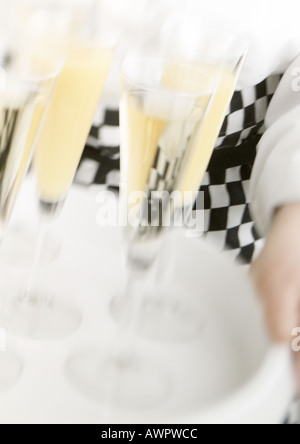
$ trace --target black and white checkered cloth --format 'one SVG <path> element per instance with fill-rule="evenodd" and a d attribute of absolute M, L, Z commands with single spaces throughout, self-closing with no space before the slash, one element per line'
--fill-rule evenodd
<path fill-rule="evenodd" d="M 216 144 L 215 150 L 201 189 L 205 194 L 205 235 L 208 241 L 213 242 L 220 250 L 224 250 L 234 258 L 249 264 L 256 253 L 261 249 L 263 242 L 259 237 L 254 225 L 249 209 L 249 184 L 256 153 L 256 148 L 264 130 L 264 121 L 267 109 L 281 79 L 281 75 L 273 75 L 254 87 L 248 88 L 235 93 Z"/>
<path fill-rule="evenodd" d="M 264 130 L 264 121 L 267 109 L 281 79 L 281 75 L 273 75 L 257 85 L 235 93 L 218 139 L 212 159 L 202 185 L 201 190 L 205 197 L 205 236 L 207 240 L 214 243 L 220 250 L 224 250 L 235 259 L 249 263 L 260 248 L 263 242 L 259 238 L 249 211 L 249 182 L 253 165 L 255 159 L 256 147 Z M 94 122 L 76 178 L 77 183 L 86 185 L 97 184 L 106 184 L 108 187 L 118 189 L 120 177 L 119 171 L 120 165 L 119 146 L 120 142 L 119 115 L 116 104 L 103 101 L 98 108 Z"/>
<path fill-rule="evenodd" d="M 95 116 L 93 124 L 75 180 L 79 184 L 88 186 L 94 184 L 106 185 L 110 188 L 118 189 L 120 180 L 120 136 L 118 103 L 103 99 L 100 103 Z"/>

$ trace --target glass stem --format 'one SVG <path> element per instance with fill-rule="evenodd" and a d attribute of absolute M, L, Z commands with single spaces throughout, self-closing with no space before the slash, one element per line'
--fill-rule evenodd
<path fill-rule="evenodd" d="M 128 303 L 127 307 L 123 307 L 125 310 L 128 309 L 125 324 L 122 324 L 121 328 L 117 335 L 113 349 L 114 358 L 123 365 L 127 365 L 131 363 L 134 355 L 134 342 L 140 316 L 143 299 L 141 288 L 143 280 L 145 276 L 142 274 L 138 274 L 131 270 L 128 270 L 127 280 L 123 296 L 123 300 L 125 304 Z"/>
<path fill-rule="evenodd" d="M 40 202 L 40 211 L 37 236 L 37 240 L 35 248 L 34 257 L 27 284 L 26 289 L 21 298 L 24 303 L 34 303 L 42 305 L 49 305 L 51 302 L 51 298 L 49 292 L 45 291 L 47 274 L 51 260 L 51 254 L 48 240 L 52 231 L 53 226 L 55 222 L 59 212 L 58 210 L 62 208 L 62 204 L 58 205 L 46 204 Z"/>
<path fill-rule="evenodd" d="M 145 289 L 150 272 L 157 261 L 159 253 L 161 247 L 162 237 L 158 236 L 156 239 L 150 242 L 141 242 L 139 238 L 129 241 L 126 247 L 126 282 L 121 297 L 117 299 L 117 304 L 121 313 L 121 317 L 123 321 L 112 345 L 112 350 L 113 358 L 121 365 L 130 365 L 134 359 L 134 351 L 135 337 L 138 330 L 144 301 L 146 296 Z"/>

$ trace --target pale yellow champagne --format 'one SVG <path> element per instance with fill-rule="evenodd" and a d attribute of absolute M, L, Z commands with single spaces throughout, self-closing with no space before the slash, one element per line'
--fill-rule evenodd
<path fill-rule="evenodd" d="M 237 83 L 239 71 L 238 67 L 234 70 L 224 66 L 217 66 L 197 63 L 183 64 L 173 62 L 167 64 L 164 74 L 163 83 L 169 87 L 178 88 L 183 88 L 193 93 L 197 93 L 201 94 L 204 85 L 196 72 L 201 72 L 216 81 L 216 90 L 211 103 L 203 120 L 201 129 L 198 134 L 193 148 L 190 152 L 190 156 L 184 173 L 179 179 L 178 185 L 179 189 L 183 194 L 186 191 L 195 192 L 199 189 L 213 152 L 216 141 L 222 127 L 226 112 L 230 104 Z"/>
<path fill-rule="evenodd" d="M 123 93 L 121 104 L 121 125 L 122 129 L 121 144 L 122 174 L 128 188 L 128 196 L 137 191 L 144 192 L 148 195 L 153 191 L 166 191 L 170 193 L 177 190 L 178 179 L 185 175 L 187 158 L 189 159 L 207 107 L 210 99 L 210 95 L 203 95 L 202 100 L 195 100 L 194 98 L 175 96 L 171 94 L 162 95 L 149 92 Z"/>
<path fill-rule="evenodd" d="M 121 116 L 123 114 L 127 124 L 125 139 L 123 147 L 127 151 L 124 157 L 128 162 L 128 169 L 126 175 L 126 181 L 128 188 L 128 194 L 137 191 L 145 191 L 148 182 L 150 171 L 157 153 L 159 141 L 167 124 L 167 119 L 154 117 L 149 115 L 136 105 L 134 97 L 129 97 L 127 102 L 121 104 Z"/>
<path fill-rule="evenodd" d="M 18 194 L 24 178 L 31 162 L 36 139 L 39 131 L 46 108 L 46 104 L 43 97 L 39 97 L 37 101 L 35 107 L 25 147 L 15 181 L 13 189 L 11 195 L 10 204 L 8 210 L 8 215 L 12 212 L 14 204 Z"/>
<path fill-rule="evenodd" d="M 32 89 L 27 85 L 20 86 L 14 83 L 8 81 L 4 90 L 0 92 L 0 217 L 1 223 L 0 230 L 3 231 L 13 208 L 20 184 L 29 162 L 24 162 L 24 158 L 29 158 L 32 148 L 32 144 L 28 146 L 30 130 L 32 126 L 35 111 L 39 97 L 39 91 Z"/>
<path fill-rule="evenodd" d="M 133 199 L 128 205 L 129 212 L 135 205 L 136 209 L 141 204 L 148 205 L 147 215 L 149 224 L 144 230 L 139 230 L 139 234 L 156 235 L 159 231 L 149 219 L 149 209 L 155 202 L 152 191 L 167 191 L 171 196 L 174 191 L 180 192 L 173 201 L 173 210 L 193 204 L 209 162 L 228 107 L 235 89 L 238 74 L 229 69 L 206 65 L 168 63 L 164 69 L 161 82 L 166 93 L 156 93 L 152 91 L 135 91 L 124 92 L 121 102 L 121 150 L 122 168 L 123 178 L 128 187 L 128 197 L 133 196 L 132 192 L 141 191 L 148 197 L 142 202 Z M 145 208 L 141 205 L 141 225 L 145 222 L 143 218 Z M 185 91 L 184 95 L 176 91 Z"/>
<path fill-rule="evenodd" d="M 42 130 L 38 140 L 34 162 L 36 171 L 39 196 L 45 202 L 54 203 L 64 199 L 73 180 L 90 130 L 93 118 L 106 78 L 113 56 L 113 48 L 106 48 L 94 46 L 86 47 L 69 48 L 63 70 L 58 80 Z"/>
<path fill-rule="evenodd" d="M 136 93 L 124 92 L 121 102 L 122 138 L 121 148 L 123 152 L 121 157 L 123 167 L 127 165 L 123 170 L 128 188 L 128 194 L 137 191 L 149 191 L 149 186 L 150 175 L 155 173 L 155 158 L 160 162 L 165 161 L 168 165 L 168 170 L 157 186 L 166 191 L 175 191 L 178 178 L 184 174 L 186 163 L 189 158 L 212 96 L 215 81 L 200 69 L 190 64 L 179 64 L 167 63 L 163 68 L 161 85 L 165 91 L 161 93 L 145 89 L 144 93 L 137 89 Z M 184 95 L 180 91 L 185 91 Z"/>
<path fill-rule="evenodd" d="M 196 192 L 199 188 L 202 182 L 209 163 L 218 137 L 223 124 L 226 112 L 233 96 L 237 81 L 237 73 L 224 68 L 220 73 L 220 78 L 219 85 L 203 123 L 194 149 L 189 160 L 185 174 L 181 179 L 179 186 L 180 192 L 191 191 Z M 209 71 L 214 72 L 214 67 L 205 67 Z"/>

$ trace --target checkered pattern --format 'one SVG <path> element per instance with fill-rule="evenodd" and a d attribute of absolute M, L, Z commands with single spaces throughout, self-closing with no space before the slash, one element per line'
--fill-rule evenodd
<path fill-rule="evenodd" d="M 235 261 L 250 263 L 262 248 L 263 242 L 259 237 L 254 225 L 249 209 L 249 184 L 255 156 L 246 157 L 243 163 L 238 166 L 231 167 L 230 163 L 235 161 L 235 157 L 252 141 L 256 146 L 264 130 L 264 121 L 267 109 L 280 81 L 281 76 L 274 75 L 254 87 L 238 91 L 234 95 L 217 142 L 211 164 L 205 176 L 201 189 L 204 193 L 205 219 L 205 238 L 211 242 L 221 251 L 225 250 Z M 224 149 L 230 149 L 232 160 L 218 163 L 214 161 L 218 151 Z"/>
<path fill-rule="evenodd" d="M 249 263 L 254 255 L 256 249 L 259 249 L 261 242 L 254 226 L 249 209 L 249 182 L 252 168 L 252 164 L 239 167 L 229 168 L 222 172 L 207 172 L 205 176 L 204 183 L 200 190 L 204 192 L 205 222 L 205 236 L 207 240 L 213 243 L 220 251 L 225 250 L 234 258 Z"/>
<path fill-rule="evenodd" d="M 256 146 L 264 130 L 264 120 L 268 106 L 281 79 L 281 75 L 274 75 L 257 85 L 235 93 L 229 108 L 217 142 L 211 164 L 205 176 L 201 189 L 204 193 L 205 227 L 205 237 L 221 250 L 225 250 L 233 259 L 249 263 L 253 257 L 260 249 L 263 243 L 257 233 L 249 211 L 249 182 L 255 157 L 239 161 L 237 166 L 223 161 L 219 164 L 215 161 L 218 151 L 232 149 L 230 157 L 235 161 L 245 150 L 247 143 L 253 141 Z M 77 182 L 85 185 L 98 184 L 105 184 L 109 187 L 118 188 L 120 178 L 119 173 L 120 160 L 119 155 L 119 116 L 115 104 L 102 102 L 99 107 L 76 178 Z M 157 171 L 163 170 L 162 174 L 166 177 L 166 163 L 161 154 L 156 159 L 157 172 L 152 178 L 155 186 L 160 183 Z M 177 168 L 174 164 L 171 171 Z"/>
<path fill-rule="evenodd" d="M 281 78 L 279 75 L 274 75 L 254 87 L 244 89 L 244 90 L 235 92 L 234 96 L 231 102 L 227 115 L 225 119 L 218 139 L 216 143 L 216 149 L 222 148 L 225 146 L 230 146 L 232 147 L 241 145 L 246 140 L 252 137 L 263 127 L 263 125 L 267 109 Z"/>
<path fill-rule="evenodd" d="M 168 160 L 165 153 L 162 149 L 158 148 L 157 154 L 150 172 L 150 175 L 146 192 L 147 192 L 150 197 L 150 192 L 157 191 L 168 191 L 172 192 L 176 178 L 180 170 L 183 160 L 185 153 L 180 156 L 175 158 L 171 161 Z"/>
<path fill-rule="evenodd" d="M 100 103 L 96 113 L 91 131 L 87 141 L 86 147 L 76 176 L 76 182 L 82 185 L 88 186 L 94 184 L 106 184 L 109 188 L 118 189 L 120 180 L 120 143 L 119 114 L 117 102 L 113 102 L 105 100 Z"/>

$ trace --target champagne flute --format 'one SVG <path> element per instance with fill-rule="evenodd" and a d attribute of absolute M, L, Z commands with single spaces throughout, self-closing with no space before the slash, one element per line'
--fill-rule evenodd
<path fill-rule="evenodd" d="M 42 130 L 39 136 L 33 164 L 36 178 L 40 215 L 40 224 L 36 252 L 27 287 L 23 293 L 12 299 L 6 312 L 8 325 L 17 333 L 30 337 L 53 339 L 62 337 L 71 333 L 79 326 L 81 319 L 80 313 L 75 309 L 56 302 L 45 286 L 46 276 L 50 259 L 47 254 L 46 241 L 54 220 L 63 206 L 77 169 L 108 72 L 113 58 L 116 40 L 112 34 L 97 28 L 96 2 L 76 1 L 72 2 L 46 2 L 46 10 L 41 6 L 45 19 L 45 24 L 38 48 L 47 48 L 55 53 L 63 54 L 65 58 L 64 66 L 55 88 Z M 63 29 L 58 26 L 63 18 Z M 29 30 L 29 38 L 33 38 Z"/>
<path fill-rule="evenodd" d="M 29 166 L 36 140 L 57 78 L 62 67 L 62 60 L 48 59 L 45 55 L 34 57 L 30 54 L 15 48 L 5 59 L 6 61 L 0 68 L 0 195 L 0 242 L 5 235 L 7 226 L 24 177 Z M 10 387 L 20 375 L 22 366 L 18 359 L 8 352 L 0 354 L 0 390 Z M 3 314 L 1 305 L 0 315 L 1 319 Z M 4 275 L 2 282 L 6 280 Z M 1 296 L 7 297 L 6 293 Z M 1 322 L 0 326 L 5 327 Z"/>
<path fill-rule="evenodd" d="M 189 87 L 192 92 L 202 91 L 203 83 L 196 77 L 189 74 L 195 69 L 216 80 L 217 84 L 216 90 L 201 126 L 193 141 L 193 148 L 185 159 L 184 165 L 175 172 L 175 179 L 171 189 L 163 183 L 163 171 L 158 172 L 160 180 L 155 182 L 155 175 L 159 163 L 162 170 L 165 166 L 162 154 L 156 153 L 151 165 L 142 164 L 142 154 L 138 157 L 133 151 L 135 141 L 131 142 L 131 158 L 128 153 L 123 155 L 129 165 L 130 173 L 126 174 L 124 178 L 130 192 L 143 189 L 143 185 L 140 180 L 141 176 L 154 178 L 153 191 L 162 188 L 169 192 L 176 190 L 184 197 L 178 204 L 179 210 L 184 200 L 183 211 L 185 215 L 191 214 L 202 181 L 213 151 L 215 143 L 222 126 L 225 114 L 232 98 L 248 49 L 248 44 L 245 40 L 237 41 L 231 37 L 219 42 L 212 39 L 208 42 L 202 39 L 203 46 L 191 51 L 189 46 L 173 47 L 172 51 L 166 52 L 168 56 L 162 76 L 162 82 L 172 88 Z M 155 289 L 156 297 L 151 294 L 144 294 L 139 313 L 140 321 L 137 327 L 140 334 L 149 338 L 167 342 L 188 341 L 193 339 L 202 332 L 203 324 L 202 316 L 186 303 L 181 294 L 168 297 L 163 294 L 169 294 L 163 283 Z M 127 290 L 114 298 L 111 307 L 113 318 L 119 322 L 125 323 L 130 314 L 134 298 L 130 288 L 132 279 L 130 276 Z M 129 270 L 133 270 L 130 262 L 133 258 L 136 263 L 145 266 L 145 260 L 140 255 L 140 241 L 132 240 L 128 245 L 129 258 L 128 262 Z M 157 248 L 152 250 L 151 263 L 157 259 Z M 145 146 L 145 141 L 139 140 L 140 146 Z M 134 171 L 142 170 L 139 177 Z M 203 224 L 199 218 L 199 226 L 203 229 Z M 143 246 L 144 254 L 150 250 Z M 154 232 L 153 227 L 148 228 L 148 232 Z M 163 270 L 159 270 L 158 275 L 163 276 Z M 203 207 L 199 207 L 199 216 Z M 135 250 L 139 250 L 135 259 Z M 146 270 L 151 265 L 146 263 Z M 164 227 L 159 226 L 160 232 Z M 153 197 L 151 201 L 153 207 Z"/>
<path fill-rule="evenodd" d="M 152 195 L 152 191 L 172 192 L 177 189 L 177 179 L 188 166 L 188 161 L 195 148 L 195 142 L 209 108 L 216 86 L 215 77 L 207 76 L 200 68 L 190 65 L 179 65 L 185 68 L 185 83 L 173 85 L 166 78 L 167 60 L 152 58 L 128 58 L 122 68 L 121 125 L 121 141 L 122 181 L 127 185 L 123 192 L 124 199 L 128 204 L 128 213 L 137 211 L 132 224 L 127 226 L 128 252 L 127 257 L 130 274 L 126 296 L 130 298 L 129 323 L 130 327 L 120 334 L 115 343 L 107 353 L 99 350 L 90 350 L 72 356 L 67 364 L 67 372 L 72 382 L 82 390 L 101 401 L 123 408 L 151 408 L 166 400 L 171 389 L 170 375 L 154 360 L 143 354 L 142 350 L 133 350 L 133 341 L 140 310 L 141 293 L 140 282 L 147 274 L 155 258 L 163 229 L 160 220 L 167 212 L 174 212 L 178 203 L 176 199 L 174 205 L 168 202 L 162 215 L 157 216 L 154 211 L 154 221 L 147 209 L 153 206 L 157 199 L 160 203 L 164 198 L 163 194 Z M 191 86 L 195 83 L 202 85 L 195 94 Z M 132 193 L 135 201 L 131 201 Z"/>

